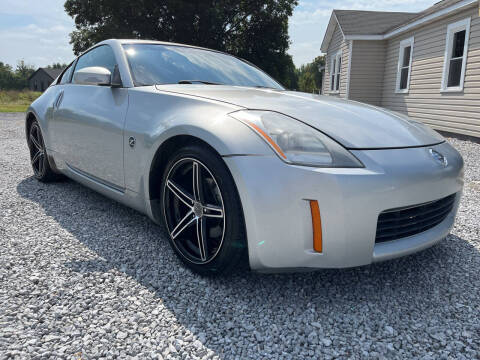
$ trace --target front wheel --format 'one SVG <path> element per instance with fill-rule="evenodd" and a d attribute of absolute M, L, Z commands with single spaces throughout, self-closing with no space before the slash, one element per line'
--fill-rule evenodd
<path fill-rule="evenodd" d="M 203 274 L 211 274 L 228 273 L 238 269 L 242 261 L 246 263 L 246 245 L 243 215 L 239 197 L 233 179 L 221 157 L 213 151 L 205 147 L 197 146 L 188 146 L 177 151 L 168 162 L 162 180 L 161 199 L 165 225 L 169 235 L 171 245 L 177 254 L 186 265 L 196 272 Z"/>
<path fill-rule="evenodd" d="M 38 122 L 34 120 L 29 129 L 28 134 L 28 138 L 27 142 L 29 148 L 31 165 L 36 179 L 42 182 L 50 182 L 59 180 L 61 176 L 53 171 L 49 163 L 46 149 L 42 133 Z"/>

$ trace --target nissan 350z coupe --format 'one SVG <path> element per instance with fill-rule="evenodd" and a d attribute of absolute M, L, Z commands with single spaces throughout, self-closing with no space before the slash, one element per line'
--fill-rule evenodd
<path fill-rule="evenodd" d="M 26 117 L 26 135 L 35 177 L 42 182 L 53 181 L 63 174 L 111 198 L 147 214 L 153 221 L 164 225 L 173 249 L 188 267 L 203 274 L 227 273 L 246 263 L 254 271 L 273 272 L 306 269 L 354 267 L 407 255 L 429 247 L 446 237 L 454 222 L 463 187 L 463 160 L 457 151 L 429 127 L 399 114 L 365 104 L 286 90 L 276 81 L 248 62 L 221 52 L 179 44 L 133 40 L 107 40 L 96 45 L 78 57 L 28 109 Z"/>

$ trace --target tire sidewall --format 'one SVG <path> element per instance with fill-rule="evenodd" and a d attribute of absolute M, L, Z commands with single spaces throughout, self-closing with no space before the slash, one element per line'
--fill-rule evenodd
<path fill-rule="evenodd" d="M 43 138 L 43 133 L 37 120 L 34 120 L 30 126 L 28 133 L 28 144 L 30 155 L 30 160 L 32 157 L 32 147 L 33 145 L 30 139 L 31 133 L 32 133 L 32 129 L 36 127 L 37 129 L 40 133 L 42 137 L 42 143 L 45 160 L 47 159 L 47 156 Z M 46 167 L 43 172 L 42 174 L 37 174 L 33 168 L 33 165 L 31 165 L 34 173 L 34 177 L 38 180 L 42 181 L 47 171 Z M 45 161 L 45 167 L 48 165 L 48 161 Z"/>
<path fill-rule="evenodd" d="M 232 177 L 227 167 L 219 155 L 211 150 L 201 146 L 191 145 L 178 150 L 169 160 L 163 172 L 160 193 L 161 215 L 164 223 L 168 238 L 175 252 L 186 265 L 196 272 L 203 274 L 215 274 L 221 272 L 230 265 L 232 260 L 237 257 L 237 253 L 246 250 L 245 242 L 242 238 L 244 233 L 244 226 L 243 213 L 239 208 L 240 200 Z M 189 260 L 180 252 L 169 234 L 166 220 L 165 193 L 167 177 L 174 165 L 179 161 L 186 158 L 190 158 L 195 159 L 204 164 L 214 177 L 220 190 L 223 201 L 225 216 L 225 228 L 223 241 L 220 249 L 214 258 L 206 264 L 197 264 Z"/>
<path fill-rule="evenodd" d="M 37 174 L 33 168 L 32 164 L 31 164 L 34 177 L 39 181 L 44 183 L 48 183 L 58 181 L 64 179 L 60 174 L 53 171 L 50 162 L 46 147 L 45 142 L 44 134 L 40 125 L 39 121 L 35 119 L 30 125 L 28 132 L 27 145 L 29 149 L 30 161 L 32 157 L 32 146 L 30 138 L 30 135 L 33 127 L 37 127 L 37 128 L 41 135 L 42 139 L 42 143 L 44 155 L 44 170 L 41 175 Z"/>

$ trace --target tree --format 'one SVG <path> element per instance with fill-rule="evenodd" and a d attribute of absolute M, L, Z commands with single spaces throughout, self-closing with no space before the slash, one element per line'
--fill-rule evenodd
<path fill-rule="evenodd" d="M 121 0 L 66 0 L 65 11 L 75 19 L 76 29 L 70 35 L 74 53 L 78 54 L 100 41 L 110 38 L 140 38 L 183 43 L 205 47 L 227 52 L 243 58 L 255 64 L 288 87 L 296 87 L 295 69 L 291 56 L 286 53 L 290 44 L 288 32 L 288 21 L 298 0 L 195 0 L 145 0 L 141 1 Z"/>
<path fill-rule="evenodd" d="M 14 74 L 13 70 L 11 66 L 2 62 L 0 62 L 0 90 L 2 90 L 11 89 L 14 82 Z"/>
<path fill-rule="evenodd" d="M 54 63 L 52 64 L 47 66 L 47 68 L 56 69 L 63 69 L 67 67 L 68 65 L 64 63 L 65 64 L 58 63 Z"/>
<path fill-rule="evenodd" d="M 302 73 L 298 80 L 299 88 L 300 91 L 312 93 L 316 91 L 315 90 L 320 88 L 316 86 L 314 75 L 310 72 L 305 72 L 303 73 Z"/>
<path fill-rule="evenodd" d="M 15 70 L 9 65 L 4 63 L 0 62 L 0 90 L 21 90 L 28 87 L 28 79 L 33 72 L 34 72 L 34 68 L 30 65 L 26 64 L 23 60 L 19 61 Z"/>
<path fill-rule="evenodd" d="M 299 90 L 305 92 L 315 92 L 321 89 L 322 83 L 322 74 L 320 68 L 324 66 L 325 62 L 325 56 L 320 56 L 315 58 L 313 62 L 303 65 L 297 70 L 298 82 Z"/>
<path fill-rule="evenodd" d="M 20 60 L 17 64 L 17 66 L 15 72 L 15 89 L 19 89 L 20 90 L 27 88 L 28 88 L 28 79 L 34 72 L 35 71 L 32 65 L 29 65 L 24 62 L 24 60 Z"/>

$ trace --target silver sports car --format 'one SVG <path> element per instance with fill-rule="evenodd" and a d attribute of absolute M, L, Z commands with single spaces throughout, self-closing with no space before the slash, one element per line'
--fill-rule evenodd
<path fill-rule="evenodd" d="M 322 268 L 354 267 L 407 255 L 426 248 L 445 238 L 454 222 L 463 187 L 463 161 L 459 153 L 437 133 L 421 123 L 387 110 L 355 102 L 285 90 L 279 83 L 248 62 L 221 52 L 179 44 L 132 40 L 107 40 L 96 45 L 78 57 L 30 107 L 26 116 L 26 134 L 35 178 L 46 183 L 65 175 L 109 197 L 147 214 L 153 221 L 164 225 L 174 251 L 192 270 L 205 274 L 226 273 L 246 264 L 254 271 L 272 272 Z"/>

